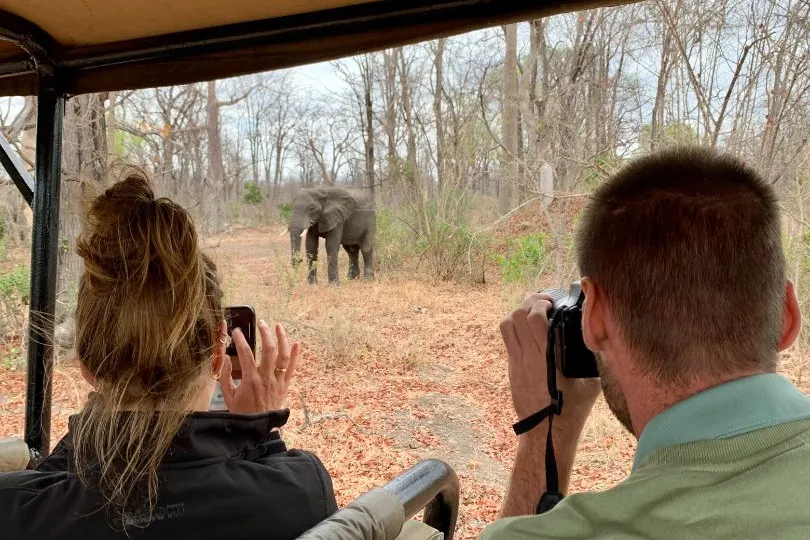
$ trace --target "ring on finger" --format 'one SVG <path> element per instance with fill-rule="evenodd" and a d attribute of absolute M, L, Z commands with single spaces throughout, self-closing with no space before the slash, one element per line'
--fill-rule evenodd
<path fill-rule="evenodd" d="M 277 374 L 283 374 L 287 372 L 287 368 L 282 368 L 277 367 L 276 366 L 275 371 Z"/>

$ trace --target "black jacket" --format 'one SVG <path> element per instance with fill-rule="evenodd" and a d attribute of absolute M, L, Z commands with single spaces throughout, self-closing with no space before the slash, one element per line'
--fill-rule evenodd
<path fill-rule="evenodd" d="M 188 418 L 177 436 L 159 471 L 161 490 L 150 523 L 145 512 L 131 512 L 125 515 L 127 533 L 111 526 L 100 495 L 84 486 L 73 471 L 70 432 L 59 443 L 52 454 L 35 470 L 0 474 L 0 538 L 48 540 L 64 539 L 93 540 L 132 538 L 136 539 L 245 540 L 292 540 L 337 510 L 331 481 L 323 465 L 314 455 L 298 450 L 287 450 L 277 431 L 271 431 L 285 424 L 290 412 L 285 410 L 256 415 L 238 415 L 226 413 L 195 413 Z"/>

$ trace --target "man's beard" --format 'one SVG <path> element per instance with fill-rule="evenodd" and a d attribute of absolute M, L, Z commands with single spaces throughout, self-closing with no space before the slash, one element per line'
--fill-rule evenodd
<path fill-rule="evenodd" d="M 619 383 L 613 377 L 599 353 L 596 356 L 600 378 L 601 385 L 606 402 L 614 415 L 629 433 L 633 434 L 633 428 L 632 421 L 627 404 L 626 398 L 620 387 Z"/>

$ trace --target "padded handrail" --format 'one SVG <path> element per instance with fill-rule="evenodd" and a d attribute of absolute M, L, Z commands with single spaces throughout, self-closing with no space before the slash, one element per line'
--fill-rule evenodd
<path fill-rule="evenodd" d="M 341 509 L 300 536 L 296 540 L 393 540 L 399 536 L 406 520 L 401 502 L 393 493 L 380 489 L 376 489 L 362 495 L 347 506 Z"/>
<path fill-rule="evenodd" d="M 426 524 L 443 533 L 445 540 L 452 540 L 458 515 L 459 499 L 459 480 L 454 470 L 443 461 L 432 459 L 418 463 L 388 484 L 383 489 L 393 493 L 403 505 L 406 520 L 411 518 L 424 508 L 423 520 Z"/>
<path fill-rule="evenodd" d="M 31 459 L 31 454 L 25 442 L 20 439 L 9 438 L 0 440 L 0 472 L 12 472 L 26 469 Z"/>
<path fill-rule="evenodd" d="M 406 522 L 424 508 L 423 520 L 430 530 L 434 529 L 443 534 L 444 540 L 452 540 L 458 515 L 459 495 L 459 483 L 457 475 L 450 466 L 440 460 L 427 460 L 419 463 L 382 488 L 373 490 L 365 494 L 300 536 L 297 540 L 394 540 L 400 535 Z"/>

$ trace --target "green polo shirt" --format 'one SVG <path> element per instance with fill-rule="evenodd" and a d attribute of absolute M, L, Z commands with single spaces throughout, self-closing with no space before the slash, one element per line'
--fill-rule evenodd
<path fill-rule="evenodd" d="M 694 539 L 719 538 L 738 539 L 753 538 L 810 539 L 810 399 L 779 374 L 762 374 L 741 379 L 715 387 L 676 404 L 649 422 L 640 438 L 632 473 L 625 481 L 605 492 L 572 494 L 545 515 L 503 519 L 488 527 L 481 538 L 488 540 L 592 539 Z"/>

